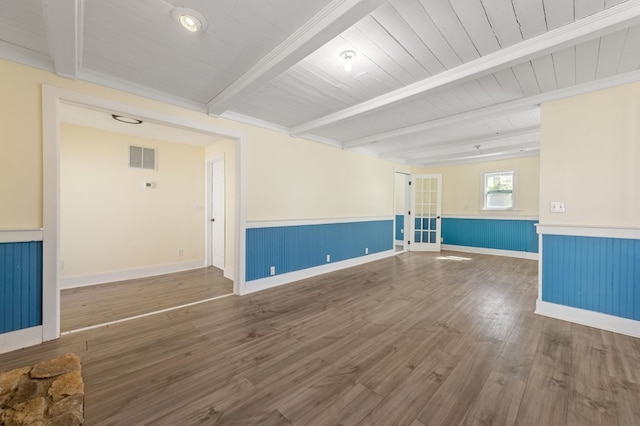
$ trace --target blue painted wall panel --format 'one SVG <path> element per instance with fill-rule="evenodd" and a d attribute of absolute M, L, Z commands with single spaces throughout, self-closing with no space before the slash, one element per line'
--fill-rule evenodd
<path fill-rule="evenodd" d="M 403 241 L 404 239 L 404 234 L 402 231 L 404 228 L 404 215 L 396 215 L 395 218 L 395 239 L 399 241 Z"/>
<path fill-rule="evenodd" d="M 0 243 L 0 333 L 5 333 L 35 326 L 42 324 L 42 242 L 21 242 L 19 243 Z"/>
<path fill-rule="evenodd" d="M 270 267 L 275 266 L 276 274 L 291 272 L 326 264 L 326 256 L 330 254 L 332 263 L 365 255 L 365 247 L 372 254 L 393 249 L 394 228 L 391 220 L 312 225 L 289 226 L 246 229 L 246 281 L 269 277 Z"/>
<path fill-rule="evenodd" d="M 640 240 L 571 236 L 543 235 L 542 272 L 542 300 L 549 302 L 640 321 Z"/>
<path fill-rule="evenodd" d="M 535 226 L 539 222 L 532 220 L 519 220 L 442 218 L 442 236 L 445 244 L 494 249 L 538 253 L 538 237 Z"/>

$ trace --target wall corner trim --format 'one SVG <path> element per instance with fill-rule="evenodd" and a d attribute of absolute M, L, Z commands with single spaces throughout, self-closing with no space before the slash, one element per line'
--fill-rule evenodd
<path fill-rule="evenodd" d="M 36 326 L 28 328 L 1 334 L 0 335 L 0 354 L 9 352 L 31 346 L 39 344 L 43 342 L 43 326 Z"/>
<path fill-rule="evenodd" d="M 536 308 L 535 313 L 541 315 L 557 319 L 575 323 L 604 330 L 626 335 L 633 337 L 640 338 L 640 321 L 623 318 L 601 313 L 547 302 L 538 299 L 536 302 Z"/>

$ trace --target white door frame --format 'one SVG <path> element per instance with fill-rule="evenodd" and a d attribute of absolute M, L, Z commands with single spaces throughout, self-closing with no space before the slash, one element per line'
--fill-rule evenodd
<path fill-rule="evenodd" d="M 394 173 L 394 189 L 397 190 L 396 181 L 398 175 L 405 175 L 405 182 L 403 190 L 404 192 L 404 201 L 403 212 L 404 222 L 403 245 L 403 251 L 409 251 L 409 243 L 410 232 L 408 211 L 409 211 L 411 203 L 411 195 L 409 183 L 411 176 L 411 172 L 396 170 Z M 394 251 L 395 249 L 395 231 L 396 227 L 395 218 L 398 213 L 395 211 L 396 205 L 396 199 L 398 194 L 394 192 Z"/>
<path fill-rule="evenodd" d="M 60 117 L 59 104 L 65 103 L 88 108 L 109 111 L 117 111 L 143 120 L 225 137 L 236 141 L 236 203 L 234 290 L 235 294 L 246 294 L 245 269 L 246 226 L 246 138 L 244 134 L 208 123 L 214 118 L 203 116 L 203 121 L 195 121 L 176 115 L 114 101 L 108 99 L 43 84 L 42 89 L 43 173 L 43 284 L 42 301 L 43 305 L 42 318 L 43 322 L 42 341 L 57 339 L 60 335 L 60 278 L 59 274 L 60 184 L 59 180 L 60 168 Z"/>
<path fill-rule="evenodd" d="M 225 265 L 226 239 L 224 230 L 226 230 L 225 223 L 225 205 L 226 183 L 224 174 L 222 181 L 222 208 L 223 212 L 222 216 L 215 217 L 216 223 L 222 222 L 223 233 L 222 237 L 223 247 L 220 257 L 221 261 L 220 264 L 215 264 L 213 261 L 215 239 L 213 234 L 214 230 L 213 215 L 213 204 L 214 200 L 212 195 L 214 187 L 213 168 L 215 163 L 222 163 L 223 170 L 225 170 L 225 155 L 222 153 L 207 161 L 207 180 L 206 184 L 207 192 L 205 197 L 207 209 L 205 217 L 205 230 L 206 234 L 205 261 L 206 266 L 213 266 L 223 270 L 225 276 L 227 276 Z"/>

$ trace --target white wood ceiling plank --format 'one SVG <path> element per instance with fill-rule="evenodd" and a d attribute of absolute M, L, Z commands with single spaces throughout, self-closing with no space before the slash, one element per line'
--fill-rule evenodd
<path fill-rule="evenodd" d="M 429 16 L 422 5 L 418 0 L 395 0 L 390 2 L 396 9 L 402 18 L 411 26 L 418 36 L 445 68 L 450 69 L 462 64 L 462 60 L 456 54 L 443 35 L 438 29 Z"/>
<path fill-rule="evenodd" d="M 640 49 L 637 47 L 640 46 L 640 24 L 629 28 L 618 69 L 619 74 L 635 70 L 640 69 Z"/>
<path fill-rule="evenodd" d="M 552 54 L 556 80 L 558 88 L 565 88 L 576 84 L 576 78 L 575 47 L 570 47 Z"/>
<path fill-rule="evenodd" d="M 433 75 L 441 72 L 445 70 L 444 66 L 437 59 L 406 21 L 400 16 L 398 12 L 391 4 L 387 3 L 372 13 L 372 15 L 398 42 L 406 51 L 410 55 L 424 68 L 429 75 Z"/>
<path fill-rule="evenodd" d="M 604 36 L 601 39 L 596 75 L 597 80 L 598 79 L 611 76 L 617 73 L 621 60 L 621 56 L 624 48 L 628 33 L 628 29 L 626 29 L 615 33 Z"/>
<path fill-rule="evenodd" d="M 318 11 L 314 9 L 314 15 L 310 17 L 305 17 L 304 21 L 295 23 L 296 27 L 285 33 L 287 37 L 279 41 L 279 44 L 269 51 L 241 74 L 239 78 L 229 85 L 221 92 L 216 94 L 208 103 L 208 107 L 211 114 L 218 114 L 226 110 L 236 102 L 249 94 L 253 90 L 269 81 L 336 36 L 346 28 L 352 25 L 380 5 L 385 0 L 332 0 L 327 4 L 321 3 L 322 9 Z M 308 4 L 293 3 L 303 11 L 308 9 Z M 277 15 L 286 22 L 288 13 L 284 15 L 280 9 Z M 258 39 L 264 34 L 257 34 Z"/>
<path fill-rule="evenodd" d="M 364 18 L 354 26 L 392 60 L 395 61 L 397 66 L 405 71 L 410 76 L 409 81 L 412 82 L 432 75 L 393 37 L 390 34 L 375 18 L 369 16 Z"/>
<path fill-rule="evenodd" d="M 357 55 L 357 59 L 358 63 L 363 62 L 363 68 L 375 78 L 394 89 L 402 87 L 415 81 L 412 76 L 396 62 L 386 52 L 376 45 L 362 31 L 355 27 L 352 27 L 342 33 L 341 37 L 347 43 L 352 46 Z"/>
<path fill-rule="evenodd" d="M 478 79 L 477 81 L 482 87 L 485 91 L 490 97 L 494 103 L 500 103 L 514 98 L 508 96 L 506 92 L 505 92 L 494 74 L 486 76 L 484 76 Z"/>
<path fill-rule="evenodd" d="M 292 134 L 300 134 L 307 133 L 311 130 L 328 125 L 336 121 L 344 120 L 393 103 L 419 96 L 427 92 L 444 88 L 480 77 L 517 63 L 525 58 L 550 53 L 554 50 L 558 50 L 577 42 L 612 32 L 616 29 L 640 21 L 640 1 L 633 1 L 581 20 L 493 53 L 439 74 L 403 87 L 400 89 L 317 119 L 292 129 Z M 521 86 L 530 82 L 520 81 Z M 527 89 L 532 89 L 534 85 L 529 85 Z"/>
<path fill-rule="evenodd" d="M 40 0 L 4 0 L 0 2 L 0 39 L 12 44 L 43 54 L 49 54 L 49 46 L 47 42 L 47 35 L 44 23 L 44 15 L 42 5 Z"/>
<path fill-rule="evenodd" d="M 524 63 L 513 66 L 512 69 L 515 75 L 518 80 L 519 84 L 522 89 L 525 96 L 528 97 L 539 94 L 540 90 L 531 62 L 530 61 Z"/>
<path fill-rule="evenodd" d="M 558 88 L 552 55 L 549 54 L 538 58 L 532 59 L 531 63 L 534 70 L 539 87 L 542 92 L 546 92 L 554 90 Z"/>
<path fill-rule="evenodd" d="M 543 5 L 543 0 L 513 0 L 513 4 L 520 27 L 524 39 L 528 39 L 544 33 L 548 31 L 547 27 L 546 18 Z"/>
<path fill-rule="evenodd" d="M 468 62 L 479 57 L 480 55 L 448 0 L 420 0 L 424 9 L 440 32 L 459 58 L 464 62 Z"/>
<path fill-rule="evenodd" d="M 489 105 L 495 103 L 493 99 L 489 94 L 479 82 L 478 80 L 474 80 L 467 82 L 463 83 L 461 86 L 465 88 L 472 97 L 477 100 L 477 104 L 481 107 Z"/>
<path fill-rule="evenodd" d="M 605 6 L 605 0 L 575 0 L 575 9 L 574 13 L 575 19 L 580 19 L 594 14 L 604 10 Z"/>
<path fill-rule="evenodd" d="M 616 5 L 624 2 L 628 0 L 605 0 L 605 8 L 609 8 Z"/>
<path fill-rule="evenodd" d="M 493 74 L 505 93 L 507 97 L 513 99 L 523 97 L 524 93 L 512 69 L 508 67 L 508 69 L 498 71 Z"/>
<path fill-rule="evenodd" d="M 524 38 L 511 0 L 482 0 L 481 4 L 483 5 L 486 15 L 499 42 L 502 47 L 510 46 L 521 42 Z"/>
<path fill-rule="evenodd" d="M 544 0 L 543 5 L 545 12 L 548 30 L 553 30 L 574 21 L 574 0 Z"/>
<path fill-rule="evenodd" d="M 467 0 L 450 0 L 450 4 L 456 13 L 459 19 L 473 43 L 476 49 L 482 56 L 498 51 L 501 47 L 486 16 L 483 8 L 481 2 L 477 1 L 471 2 Z"/>
<path fill-rule="evenodd" d="M 596 78 L 596 74 L 600 45 L 600 39 L 595 39 L 575 46 L 576 68 L 576 84 L 579 84 L 591 81 Z"/>
<path fill-rule="evenodd" d="M 349 96 L 344 92 L 332 86 L 314 81 L 303 74 L 299 73 L 292 69 L 287 75 L 286 79 L 280 78 L 273 80 L 269 85 L 290 94 L 290 96 L 308 100 L 311 104 L 317 104 L 322 106 L 321 110 L 329 111 L 347 106 L 354 102 L 353 98 Z M 286 104 L 281 106 L 286 107 Z"/>

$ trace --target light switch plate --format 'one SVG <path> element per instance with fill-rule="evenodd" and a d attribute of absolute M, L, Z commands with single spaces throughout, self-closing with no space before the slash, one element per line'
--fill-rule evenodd
<path fill-rule="evenodd" d="M 555 213 L 564 213 L 565 211 L 565 203 L 561 201 L 552 201 L 554 202 L 550 202 L 550 212 Z"/>

